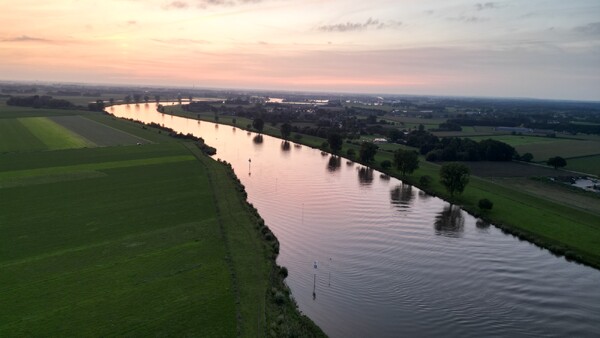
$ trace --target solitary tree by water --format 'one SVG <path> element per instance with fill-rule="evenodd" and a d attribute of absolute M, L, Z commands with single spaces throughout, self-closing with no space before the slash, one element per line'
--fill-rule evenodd
<path fill-rule="evenodd" d="M 374 159 L 374 157 L 377 152 L 378 146 L 373 143 L 369 142 L 363 142 L 361 145 L 359 152 L 359 156 L 360 160 L 366 163 L 371 163 Z"/>
<path fill-rule="evenodd" d="M 338 133 L 333 132 L 328 135 L 328 141 L 329 147 L 334 154 L 337 154 L 342 148 L 343 144 L 343 140 L 342 136 Z"/>
<path fill-rule="evenodd" d="M 454 162 L 455 163 L 448 163 L 443 165 L 440 170 L 440 174 L 441 182 L 452 196 L 456 193 L 462 193 L 469 181 L 470 171 L 468 167 L 463 164 L 458 163 Z"/>
<path fill-rule="evenodd" d="M 410 174 L 415 171 L 419 166 L 418 152 L 411 150 L 397 149 L 394 153 L 394 164 L 396 165 L 397 169 L 401 171 L 401 172 L 404 177 L 407 173 Z"/>
<path fill-rule="evenodd" d="M 264 126 L 264 120 L 260 118 L 257 118 L 253 120 L 252 125 L 259 133 L 262 133 Z"/>
<path fill-rule="evenodd" d="M 160 101 L 160 95 L 154 95 L 155 102 L 158 104 Z"/>
<path fill-rule="evenodd" d="M 282 137 L 286 140 L 288 140 L 290 135 L 292 131 L 292 126 L 288 123 L 285 123 L 280 126 Z"/>
<path fill-rule="evenodd" d="M 141 102 L 141 94 L 136 94 L 138 93 L 134 94 L 133 99 L 134 97 L 134 101 L 137 105 L 138 104 Z"/>

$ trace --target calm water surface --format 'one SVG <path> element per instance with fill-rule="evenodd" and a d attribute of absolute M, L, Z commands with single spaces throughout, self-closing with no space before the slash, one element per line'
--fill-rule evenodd
<path fill-rule="evenodd" d="M 281 245 L 278 263 L 289 269 L 288 283 L 301 311 L 310 317 L 331 337 L 459 336 L 464 337 L 520 336 L 600 337 L 600 272 L 556 257 L 544 250 L 505 234 L 496 228 L 480 222 L 469 214 L 396 179 L 381 177 L 380 173 L 304 146 L 283 143 L 278 139 L 266 136 L 259 139 L 256 134 L 229 126 L 197 121 L 158 113 L 155 104 L 111 107 L 109 111 L 117 116 L 163 124 L 178 131 L 203 137 L 208 144 L 218 149 L 216 157 L 230 162 L 246 188 L 249 198 L 278 238 Z"/>

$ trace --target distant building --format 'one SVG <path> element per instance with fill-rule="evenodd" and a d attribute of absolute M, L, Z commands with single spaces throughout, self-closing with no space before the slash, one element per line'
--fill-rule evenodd
<path fill-rule="evenodd" d="M 386 143 L 388 142 L 387 139 L 383 138 L 375 138 L 373 141 L 373 143 L 378 144 Z"/>

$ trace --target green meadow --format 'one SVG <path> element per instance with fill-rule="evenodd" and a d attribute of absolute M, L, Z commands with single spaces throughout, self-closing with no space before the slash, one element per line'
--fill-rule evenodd
<path fill-rule="evenodd" d="M 80 128 L 81 135 L 47 118 L 61 115 L 55 110 L 47 117 L 42 110 L 34 117 L 31 111 L 22 119 L 11 110 L 0 121 L 2 144 L 12 144 L 11 151 L 0 153 L 0 230 L 0 337 L 81 336 L 152 336 L 251 337 L 264 336 L 285 327 L 311 335 L 323 335 L 318 328 L 298 312 L 290 298 L 276 304 L 272 299 L 272 289 L 287 293 L 274 262 L 274 243 L 267 241 L 259 229 L 259 217 L 248 204 L 231 172 L 223 165 L 202 154 L 194 143 L 177 141 L 154 129 L 100 114 L 75 116 L 91 120 L 104 126 L 104 131 L 114 130 L 147 143 L 84 148 L 85 128 Z M 15 146 L 19 140 L 27 140 L 20 149 Z M 11 108 L 3 107 L 0 116 Z"/>

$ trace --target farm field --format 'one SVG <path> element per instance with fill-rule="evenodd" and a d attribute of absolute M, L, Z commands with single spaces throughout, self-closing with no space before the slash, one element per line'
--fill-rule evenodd
<path fill-rule="evenodd" d="M 8 119 L 0 119 L 0 131 L 2 131 L 0 138 L 0 152 L 43 150 L 50 150 L 89 147 L 95 146 L 95 144 L 80 135 L 75 133 L 46 117 L 26 117 L 28 118 Z"/>
<path fill-rule="evenodd" d="M 94 115 L 87 112 L 76 116 L 77 111 L 67 110 L 54 110 L 13 107 L 0 104 L 0 153 L 13 152 L 51 150 L 105 146 L 145 144 L 152 142 L 123 130 L 112 127 L 108 124 L 111 118 L 98 113 Z"/>
<path fill-rule="evenodd" d="M 530 179 L 523 177 L 514 177 L 510 178 L 493 178 L 492 181 L 498 184 L 510 187 L 514 189 L 520 190 L 538 198 L 543 198 L 577 209 L 600 216 L 600 195 L 595 196 L 594 194 L 585 192 L 577 192 L 567 186 L 564 186 L 559 183 L 552 183 Z"/>
<path fill-rule="evenodd" d="M 567 169 L 590 174 L 595 175 L 600 177 L 600 155 L 596 155 L 594 156 L 588 156 L 584 157 L 572 158 L 568 159 L 567 164 Z"/>
<path fill-rule="evenodd" d="M 107 126 L 108 125 L 80 116 L 56 116 L 48 118 L 71 131 L 83 136 L 88 140 L 99 146 L 130 145 L 140 143 L 142 144 L 150 142 L 148 140 L 135 136 L 121 130 Z"/>
<path fill-rule="evenodd" d="M 256 220 L 224 166 L 202 154 L 193 143 L 183 143 L 149 128 L 101 114 L 93 114 L 90 121 L 141 139 L 153 140 L 148 144 L 39 151 L 28 150 L 0 154 L 0 227 L 3 231 L 0 242 L 0 336 L 199 336 L 259 336 L 267 330 L 267 318 L 276 318 L 282 310 L 286 312 L 285 325 L 318 333 L 318 328 L 297 313 L 292 303 L 277 305 L 268 302 L 267 289 L 271 290 L 273 262 L 269 257 L 270 247 L 256 228 Z M 18 118 L 0 119 L 4 123 L 15 123 Z M 3 142 L 12 135 L 2 133 Z M 89 123 L 70 119 L 68 123 Z M 12 126 L 0 124 L 4 129 Z"/>
<path fill-rule="evenodd" d="M 544 162 L 549 158 L 555 156 L 560 156 L 564 158 L 568 158 L 577 157 L 600 154 L 600 142 L 589 140 L 583 140 L 559 138 L 552 138 L 531 136 L 509 135 L 504 135 L 500 136 L 485 136 L 469 137 L 477 141 L 490 138 L 504 142 L 513 146 L 520 155 L 528 152 L 533 154 L 535 162 Z"/>
<path fill-rule="evenodd" d="M 214 335 L 232 335 L 235 331 L 235 304 L 228 267 L 223 258 L 226 254 L 217 226 L 213 200 L 200 164 L 182 147 L 172 146 L 171 152 L 185 157 L 180 161 L 128 163 L 122 166 L 97 164 L 103 175 L 76 180 L 66 180 L 40 184 L 28 184 L 2 189 L 3 203 L 0 219 L 4 235 L 0 238 L 2 275 L 0 285 L 12 287 L 0 287 L 0 335 L 38 336 L 42 334 L 99 336 L 127 334 L 130 330 L 140 333 L 171 335 L 202 331 Z M 143 153 L 150 158 L 155 158 L 150 144 Z M 104 148 L 108 155 L 119 152 L 119 148 Z M 68 174 L 77 170 L 69 170 L 68 160 L 61 171 Z M 59 159 L 69 149 L 54 153 Z M 42 171 L 38 176 L 49 175 Z"/>

